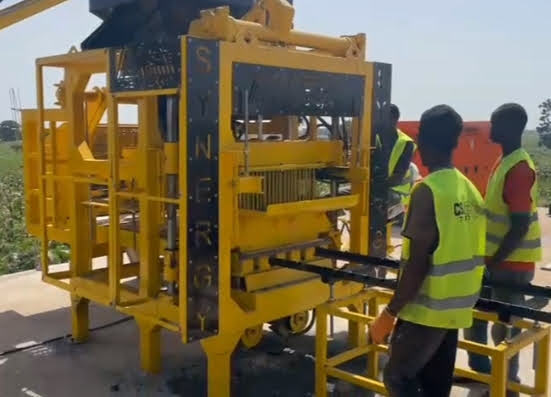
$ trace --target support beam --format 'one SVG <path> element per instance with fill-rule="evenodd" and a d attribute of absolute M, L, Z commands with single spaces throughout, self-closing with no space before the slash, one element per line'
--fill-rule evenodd
<path fill-rule="evenodd" d="M 13 5 L 0 10 L 0 30 L 33 16 L 65 2 L 67 0 L 23 0 Z"/>
<path fill-rule="evenodd" d="M 367 268 L 341 269 L 327 268 L 311 264 L 276 258 L 270 258 L 269 262 L 271 266 L 278 266 L 316 274 L 320 275 L 323 282 L 331 284 L 335 282 L 345 280 L 355 282 L 372 287 L 380 287 L 395 290 L 397 286 L 397 280 L 380 279 L 366 275 L 361 271 Z M 497 313 L 501 322 L 510 322 L 512 317 L 519 317 L 551 324 L 551 313 L 516 305 L 508 304 L 497 301 L 485 299 L 479 299 L 475 306 L 478 310 Z M 514 288 L 517 292 L 525 293 L 523 289 Z M 544 289 L 545 294 L 547 289 Z"/>
<path fill-rule="evenodd" d="M 231 395 L 231 360 L 232 354 L 243 332 L 227 335 L 222 334 L 216 337 L 201 340 L 202 347 L 207 356 L 208 366 L 208 372 L 207 376 L 208 382 L 208 397 L 226 397 Z"/>
<path fill-rule="evenodd" d="M 140 355 L 141 367 L 144 372 L 151 374 L 155 374 L 161 372 L 161 328 L 157 325 L 145 320 L 136 320 L 139 328 L 140 344 Z"/>
<path fill-rule="evenodd" d="M 160 202 L 147 198 L 161 196 L 160 186 L 158 182 L 160 177 L 159 170 L 162 144 L 158 128 L 158 114 L 157 97 L 149 97 L 138 100 L 139 127 L 138 134 L 138 181 L 139 187 L 145 194 L 139 200 L 140 214 L 139 243 L 140 271 L 139 269 L 140 297 L 156 297 L 161 286 L 161 272 L 159 260 L 159 256 L 161 213 L 161 207 Z"/>

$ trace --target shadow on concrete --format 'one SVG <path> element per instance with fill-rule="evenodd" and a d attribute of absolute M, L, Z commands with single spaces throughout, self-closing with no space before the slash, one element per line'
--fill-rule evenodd
<path fill-rule="evenodd" d="M 134 322 L 130 321 L 91 333 L 89 342 L 82 344 L 74 344 L 67 338 L 0 357 L 0 396 L 67 397 L 77 395 L 81 397 L 112 396 L 172 396 L 201 397 L 207 395 L 207 361 L 198 343 L 183 346 L 178 335 L 170 332 L 163 332 L 163 370 L 161 375 L 153 376 L 143 374 L 139 367 L 138 331 Z M 303 397 L 314 395 L 315 370 L 315 337 L 308 335 L 292 338 L 286 341 L 271 332 L 266 334 L 260 345 L 252 350 L 236 349 L 232 359 L 232 396 Z M 70 333 L 70 308 L 62 308 L 25 317 L 14 311 L 0 312 L 0 345 L 2 352 L 24 343 L 38 342 Z M 121 319 L 121 315 L 110 309 L 91 305 L 90 315 L 92 328 Z M 347 385 L 336 385 L 334 396 L 371 396 L 363 390 L 352 388 Z M 338 333 L 329 345 L 330 354 L 341 353 L 346 344 L 346 333 Z M 359 374 L 365 370 L 366 360 L 360 360 L 355 366 Z"/>
<path fill-rule="evenodd" d="M 67 307 L 25 316 L 16 311 L 11 310 L 0 313 L 0 353 L 17 347 L 23 344 L 29 344 L 39 342 L 58 337 L 67 335 L 71 333 L 71 315 L 69 307 Z M 121 319 L 125 316 L 108 308 L 92 304 L 90 306 L 90 327 L 92 328 L 104 325 Z"/>
<path fill-rule="evenodd" d="M 232 395 L 243 397 L 253 396 L 284 397 L 282 396 L 297 397 L 313 396 L 315 387 L 315 359 L 313 355 L 315 348 L 315 337 L 309 335 L 292 338 L 286 341 L 272 333 L 268 333 L 257 347 L 251 350 L 237 349 L 234 353 L 232 360 Z M 206 360 L 204 356 L 201 361 L 182 368 L 182 373 L 167 380 L 170 391 L 180 396 L 206 396 Z M 362 389 L 331 381 L 330 389 L 334 387 L 333 396 L 361 397 L 374 395 Z M 346 333 L 335 334 L 335 340 L 329 344 L 329 354 L 334 355 L 346 349 Z M 359 359 L 342 368 L 358 373 L 365 372 L 367 363 L 365 359 Z"/>

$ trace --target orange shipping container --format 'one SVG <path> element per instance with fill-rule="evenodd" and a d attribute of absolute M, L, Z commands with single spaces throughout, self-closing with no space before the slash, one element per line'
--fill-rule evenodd
<path fill-rule="evenodd" d="M 465 122 L 463 131 L 460 138 L 458 147 L 454 154 L 454 165 L 472 181 L 484 196 L 487 184 L 493 168 L 502 153 L 499 146 L 491 142 L 490 137 L 490 122 Z M 398 127 L 416 141 L 419 128 L 419 122 L 409 121 L 399 122 Z M 427 175 L 427 169 L 423 166 L 418 152 L 414 156 L 414 161 L 423 176 Z"/>

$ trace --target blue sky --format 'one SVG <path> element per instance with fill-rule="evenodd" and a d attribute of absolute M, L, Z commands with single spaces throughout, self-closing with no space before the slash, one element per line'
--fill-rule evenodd
<path fill-rule="evenodd" d="M 393 63 L 393 101 L 402 108 L 403 119 L 417 119 L 426 108 L 439 103 L 447 103 L 455 107 L 466 120 L 486 120 L 494 108 L 504 102 L 515 101 L 525 105 L 530 115 L 529 125 L 533 127 L 537 124 L 538 112 L 537 105 L 551 95 L 551 52 L 549 48 L 549 17 L 551 13 L 551 0 L 518 1 L 514 0 L 397 0 L 393 1 L 373 0 L 296 0 L 297 13 L 295 23 L 297 29 L 334 35 L 364 32 L 368 34 L 368 59 Z M 87 12 L 87 0 L 70 0 L 65 4 L 0 32 L 0 120 L 11 118 L 8 90 L 12 87 L 18 89 L 24 107 L 35 106 L 34 59 L 41 56 L 64 53 L 73 45 L 77 45 L 99 24 L 99 20 Z M 1 6 L 13 4 L 14 0 L 5 0 Z"/>

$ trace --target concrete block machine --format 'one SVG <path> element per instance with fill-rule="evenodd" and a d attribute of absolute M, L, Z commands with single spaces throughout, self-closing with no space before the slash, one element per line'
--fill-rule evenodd
<path fill-rule="evenodd" d="M 326 377 L 339 378 L 382 394 L 387 393 L 378 378 L 377 354 L 387 348 L 368 343 L 366 328 L 397 283 L 393 280 L 378 280 L 364 273 L 373 264 L 397 270 L 399 264 L 385 258 L 387 251 L 387 157 L 376 148 L 377 136 L 388 132 L 391 79 L 391 65 L 366 61 L 366 36 L 327 37 L 294 29 L 294 6 L 285 0 L 90 0 L 90 10 L 104 21 L 81 45 L 82 50 L 36 60 L 37 108 L 22 110 L 24 140 L 26 213 L 28 231 L 41 240 L 42 280 L 70 292 L 73 339 L 83 343 L 89 336 L 89 302 L 104 304 L 133 317 L 139 326 L 142 369 L 148 372 L 161 371 L 161 329 L 179 333 L 183 343 L 200 342 L 208 358 L 208 395 L 214 397 L 231 395 L 231 355 L 239 342 L 250 348 L 259 343 L 265 323 L 282 335 L 301 334 L 313 325 L 315 307 L 319 313 L 316 337 L 316 393 L 320 397 L 326 396 Z M 495 369 L 490 375 L 457 369 L 455 373 L 491 384 L 492 396 L 503 397 L 507 389 L 547 396 L 550 333 L 551 313 L 481 299 L 479 306 L 478 318 L 520 326 L 524 333 L 495 348 L 462 341 L 459 347 L 492 357 Z M 506 382 L 506 363 L 514 354 L 534 342 L 539 347 L 535 387 Z M 348 319 L 352 350 L 327 358 L 327 315 Z M 65 0 L 25 0 L 0 11 L 0 29 L 52 7 Z M 67 269 L 48 263 L 48 247 L 53 240 L 70 246 L 71 260 Z M 363 354 L 368 356 L 367 377 L 342 371 L 337 366 Z M 45 85 L 45 73 L 53 69 L 63 72 L 63 79 L 54 89 Z M 550 289 L 530 285 L 524 294 L 551 297 Z M 128 107 L 135 111 L 137 123 L 125 124 L 119 120 Z M 349 212 L 349 231 L 343 232 L 341 213 Z M 90 83 L 99 76 L 106 86 L 93 89 Z M 47 98 L 57 97 L 56 107 L 45 107 Z M 345 238 L 351 252 L 340 251 Z"/>
<path fill-rule="evenodd" d="M 269 259 L 275 257 L 334 267 L 337 261 L 316 256 L 316 247 L 340 249 L 342 229 L 338 227 L 339 211 L 351 210 L 350 246 L 357 253 L 385 255 L 386 211 L 385 164 L 376 165 L 371 154 L 376 131 L 383 131 L 390 101 L 390 65 L 365 61 L 366 36 L 327 37 L 293 29 L 294 7 L 286 0 L 210 0 L 206 1 L 150 0 L 90 0 L 90 10 L 103 19 L 103 24 L 82 43 L 82 50 L 36 60 L 37 108 L 22 111 L 28 231 L 41 240 L 43 280 L 71 293 L 73 338 L 84 342 L 89 334 L 88 306 L 91 301 L 112 307 L 135 318 L 140 328 L 141 367 L 148 372 L 160 371 L 160 332 L 163 328 L 179 333 L 184 343 L 200 341 L 208 357 L 209 396 L 228 396 L 230 385 L 230 356 L 239 341 L 252 348 L 261 338 L 263 324 L 270 323 L 277 332 L 289 334 L 305 332 L 314 314 L 308 312 L 329 299 L 330 289 L 314 274 L 271 265 Z M 25 1 L 0 11 L 1 28 L 61 2 Z M 69 244 L 71 255 L 69 268 L 61 271 L 48 263 L 48 246 L 52 240 Z M 44 85 L 44 76 L 51 68 L 63 71 L 63 81 L 56 87 L 57 107 L 45 107 L 50 88 Z M 350 296 L 363 288 L 361 284 L 342 280 L 331 288 L 334 298 Z M 118 122 L 122 104 L 136 108 L 138 122 L 134 126 Z M 90 78 L 104 75 L 106 87 L 90 89 Z M 351 183 L 350 194 L 340 194 L 341 183 Z"/>

